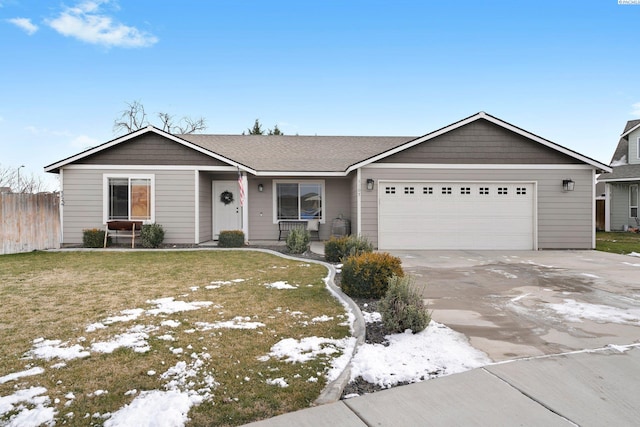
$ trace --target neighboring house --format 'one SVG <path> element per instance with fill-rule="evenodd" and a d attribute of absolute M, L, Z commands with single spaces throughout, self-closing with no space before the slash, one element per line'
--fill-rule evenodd
<path fill-rule="evenodd" d="M 639 196 L 638 189 L 640 182 L 640 120 L 632 120 L 627 122 L 611 161 L 612 172 L 599 175 L 598 183 L 604 183 L 605 217 L 605 231 L 617 231 L 626 230 L 630 227 L 638 227 L 638 204 Z"/>
<path fill-rule="evenodd" d="M 594 175 L 612 170 L 606 165 L 512 125 L 486 113 L 481 112 L 420 137 L 365 137 L 169 134 L 153 127 L 144 128 L 47 166 L 44 171 L 59 174 L 63 193 L 62 219 L 64 244 L 80 244 L 83 229 L 101 227 L 110 219 L 142 220 L 161 224 L 166 231 L 165 243 L 192 244 L 216 240 L 220 230 L 242 229 L 249 241 L 274 240 L 278 238 L 278 221 L 319 219 L 321 240 L 329 238 L 335 218 L 350 219 L 352 233 L 366 236 L 380 249 L 520 249 L 595 248 Z M 243 206 L 239 205 L 240 182 L 246 195 Z"/>

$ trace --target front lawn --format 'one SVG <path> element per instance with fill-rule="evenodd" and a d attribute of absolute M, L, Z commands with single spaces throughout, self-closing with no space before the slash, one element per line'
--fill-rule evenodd
<path fill-rule="evenodd" d="M 239 251 L 155 251 L 99 252 L 42 252 L 0 256 L 0 426 L 11 420 L 18 425 L 29 416 L 55 420 L 56 425 L 139 425 L 160 414 L 164 421 L 190 419 L 188 425 L 237 425 L 310 406 L 326 384 L 336 358 L 352 344 L 345 308 L 327 292 L 324 281 L 327 271 L 320 265 L 288 260 L 264 253 Z"/>
<path fill-rule="evenodd" d="M 597 232 L 596 237 L 596 250 L 597 250 L 622 254 L 628 254 L 633 252 L 640 253 L 640 233 L 624 232 Z"/>

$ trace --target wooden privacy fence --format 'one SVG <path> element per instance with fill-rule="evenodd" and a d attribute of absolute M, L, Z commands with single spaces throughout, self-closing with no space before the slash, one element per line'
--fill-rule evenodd
<path fill-rule="evenodd" d="M 29 194 L 25 193 L 0 193 L 0 255 L 46 249 L 60 248 L 60 219 L 58 194 L 50 193 Z"/>

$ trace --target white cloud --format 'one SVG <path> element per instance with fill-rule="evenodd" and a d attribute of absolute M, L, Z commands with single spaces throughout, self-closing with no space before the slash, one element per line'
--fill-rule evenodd
<path fill-rule="evenodd" d="M 15 25 L 25 31 L 28 35 L 32 35 L 33 34 L 38 30 L 38 26 L 32 23 L 30 19 L 28 18 L 11 18 L 13 19 L 8 19 L 7 21 Z"/>
<path fill-rule="evenodd" d="M 96 0 L 82 2 L 73 7 L 66 8 L 57 18 L 47 21 L 49 26 L 64 36 L 73 37 L 91 44 L 97 44 L 109 47 L 126 47 L 130 48 L 141 47 L 147 47 L 155 44 L 158 40 L 155 36 L 115 21 L 109 16 L 100 11 L 101 4 L 109 3 L 109 0 Z"/>
<path fill-rule="evenodd" d="M 640 102 L 639 102 L 632 104 L 632 110 L 631 115 L 635 116 L 640 117 Z"/>

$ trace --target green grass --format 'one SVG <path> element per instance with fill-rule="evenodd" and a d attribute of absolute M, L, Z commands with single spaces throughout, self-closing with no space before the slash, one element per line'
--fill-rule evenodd
<path fill-rule="evenodd" d="M 212 397 L 189 411 L 190 425 L 238 425 L 311 406 L 327 382 L 321 374 L 331 365 L 327 357 L 294 364 L 272 358 L 262 362 L 258 358 L 269 353 L 272 346 L 283 339 L 315 336 L 338 339 L 349 335 L 344 308 L 327 292 L 323 279 L 327 273 L 324 267 L 256 252 L 234 251 L 134 251 L 130 252 L 40 252 L 0 256 L 0 377 L 34 367 L 45 368 L 44 374 L 17 379 L 0 384 L 0 397 L 34 386 L 44 386 L 56 412 L 56 423 L 67 425 L 100 425 L 104 420 L 98 418 L 86 419 L 85 414 L 112 413 L 130 403 L 142 390 L 163 390 L 167 382 L 159 376 L 180 361 L 194 363 L 193 353 L 204 363 L 194 380 L 197 387 L 204 387 L 206 374 L 219 384 L 211 390 Z M 90 357 L 68 361 L 64 367 L 54 368 L 59 359 L 45 360 L 25 357 L 34 346 L 33 339 L 61 340 L 69 347 L 77 344 L 88 350 L 93 343 L 108 341 L 135 325 L 147 326 L 149 352 L 139 353 L 124 347 L 106 355 L 92 351 Z M 113 323 L 102 329 L 87 333 L 86 327 L 128 309 L 151 309 L 156 307 L 147 301 L 167 297 L 186 302 L 208 301 L 214 304 L 195 310 L 166 315 L 144 313 L 137 320 Z M 238 316 L 266 324 L 256 329 L 205 329 L 197 325 L 231 320 Z M 284 280 L 298 288 L 289 290 L 270 289 L 263 285 Z M 283 388 L 267 384 L 265 380 L 284 377 L 290 387 Z M 246 279 L 207 290 L 211 282 Z M 334 318 L 326 322 L 311 322 L 313 318 L 324 315 Z M 179 327 L 162 326 L 164 320 L 180 321 Z M 14 412 L 0 416 L 0 425 L 5 422 Z M 95 390 L 107 390 L 107 394 L 95 395 Z M 308 382 L 310 377 L 318 377 L 318 382 Z M 173 341 L 160 339 L 171 334 Z M 71 391 L 76 399 L 65 397 Z M 135 388 L 136 394 L 124 395 Z M 173 353 L 177 347 L 184 353 Z"/>
<path fill-rule="evenodd" d="M 640 233 L 622 232 L 597 232 L 596 237 L 596 250 L 622 254 L 628 254 L 632 252 L 640 253 Z"/>

